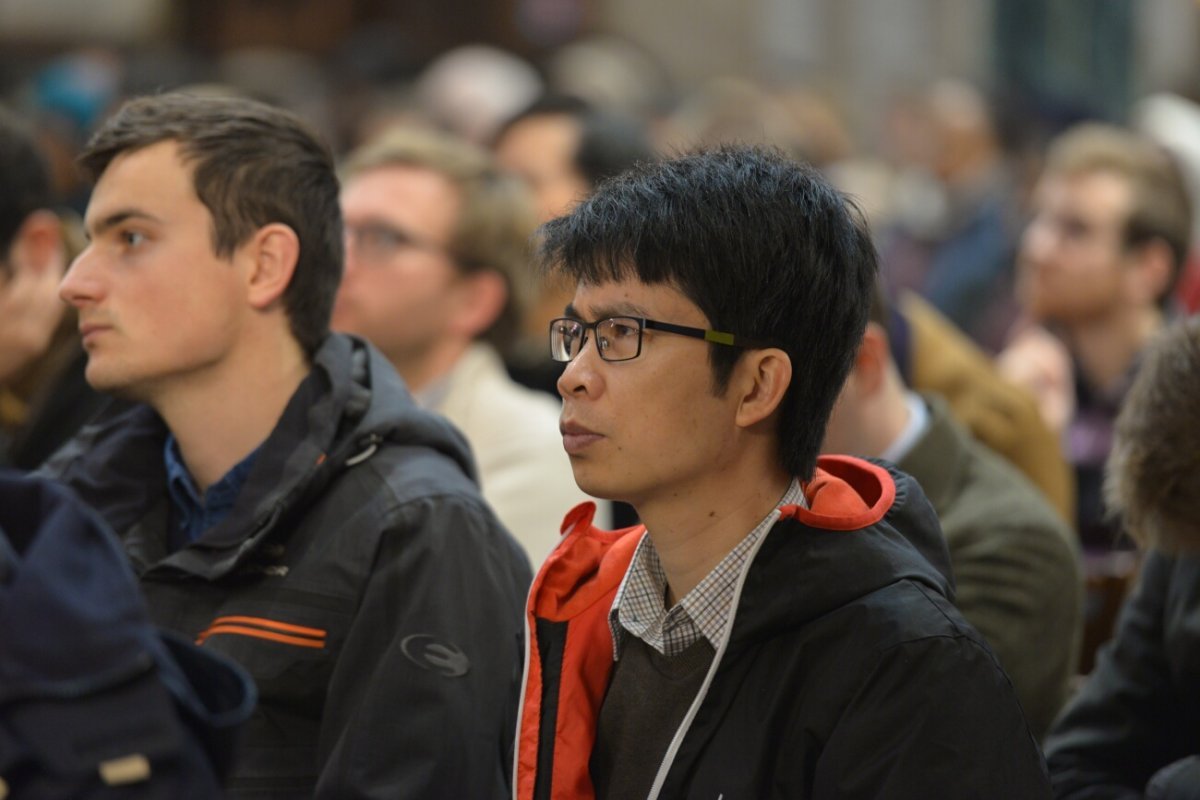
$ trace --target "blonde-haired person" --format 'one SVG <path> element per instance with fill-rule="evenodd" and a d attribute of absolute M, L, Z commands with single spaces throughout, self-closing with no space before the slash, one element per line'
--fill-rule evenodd
<path fill-rule="evenodd" d="M 1195 398 L 1200 397 L 1200 318 L 1195 317 L 1167 329 L 1148 350 L 1116 423 L 1114 446 L 1108 461 L 1105 487 L 1107 503 L 1133 537 L 1147 550 L 1139 584 L 1122 613 L 1114 641 L 1102 650 L 1095 670 L 1059 720 L 1046 741 L 1046 755 L 1058 798 L 1143 797 L 1176 800 L 1200 797 L 1200 520 L 1200 419 Z"/>
<path fill-rule="evenodd" d="M 520 180 L 501 172 L 485 150 L 446 134 L 396 127 L 350 155 L 342 169 L 341 203 L 346 229 L 346 269 L 333 312 L 333 328 L 364 337 L 381 350 L 406 383 L 419 405 L 443 415 L 464 433 L 476 459 L 483 496 L 537 566 L 558 542 L 563 511 L 589 498 L 575 484 L 559 433 L 560 402 L 512 381 L 500 356 L 515 334 L 520 311 L 533 287 L 529 266 L 531 238 L 537 223 L 531 194 Z"/>

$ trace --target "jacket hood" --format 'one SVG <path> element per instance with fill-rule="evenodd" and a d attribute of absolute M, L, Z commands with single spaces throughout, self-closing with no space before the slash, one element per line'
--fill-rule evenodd
<path fill-rule="evenodd" d="M 933 509 L 915 480 L 886 462 L 838 456 L 821 457 L 816 474 L 804 487 L 809 508 L 785 507 L 778 522 L 763 541 L 747 574 L 729 647 L 809 622 L 901 580 L 911 580 L 953 600 L 954 587 L 948 550 Z"/>
<path fill-rule="evenodd" d="M 0 653 L 0 701 L 37 695 L 48 685 L 69 684 L 99 673 L 127 678 L 150 668 L 157 648 L 135 588 L 135 578 L 116 542 L 104 534 L 105 524 L 84 505 L 72 502 L 68 491 L 50 482 L 27 480 L 10 473 L 0 475 Z M 52 643 L 46 639 L 46 631 L 53 632 Z"/>
<path fill-rule="evenodd" d="M 156 632 L 144 607 L 135 578 L 114 536 L 99 516 L 64 487 L 48 481 L 0 472 L 0 715 L 5 718 L 7 744 L 19 741 L 25 757 L 60 775 L 86 775 L 99 753 L 123 747 L 164 759 L 183 746 L 181 735 L 203 747 L 214 769 L 222 776 L 233 761 L 237 729 L 251 714 L 257 698 L 254 684 L 239 666 L 174 635 Z M 114 724 L 111 710 L 115 701 L 136 706 L 140 725 Z M 195 781 L 203 781 L 208 775 L 196 765 Z"/>
<path fill-rule="evenodd" d="M 337 333 L 329 335 L 314 356 L 312 369 L 293 394 L 274 429 L 261 448 L 231 515 L 192 546 L 167 556 L 159 566 L 214 578 L 229 571 L 246 552 L 256 549 L 269 534 L 306 509 L 339 474 L 371 458 L 383 442 L 434 449 L 453 461 L 467 476 L 476 481 L 474 461 L 464 436 L 446 420 L 417 407 L 395 370 L 373 346 L 355 337 Z M 168 432 L 163 420 L 150 407 L 140 404 L 124 414 L 87 428 L 44 468 L 74 486 L 85 501 L 105 509 L 105 517 L 117 530 L 125 530 L 165 495 L 166 477 L 162 452 Z"/>
<path fill-rule="evenodd" d="M 781 509 L 781 517 L 763 541 L 746 577 L 733 637 L 736 641 L 768 634 L 775 628 L 805 623 L 899 580 L 912 579 L 952 599 L 954 590 L 949 554 L 934 511 L 915 480 L 886 462 L 842 456 L 820 457 L 814 478 L 803 485 L 808 507 L 788 506 Z M 536 616 L 553 620 L 570 619 L 600 601 L 608 602 L 624 575 L 644 526 L 609 533 L 590 525 L 595 505 L 586 502 L 571 512 L 563 522 L 564 540 L 546 561 L 535 580 L 531 610 Z"/>
<path fill-rule="evenodd" d="M 102 519 L 64 487 L 52 482 L 0 471 L 0 655 L 0 705 L 13 701 L 81 698 L 94 689 L 116 685 L 155 668 L 187 709 L 224 722 L 242 721 L 253 707 L 255 696 L 250 679 L 230 663 L 179 640 L 160 638 L 150 622 L 132 571 L 116 539 Z M 208 694 L 203 703 L 184 690 L 194 681 Z"/>

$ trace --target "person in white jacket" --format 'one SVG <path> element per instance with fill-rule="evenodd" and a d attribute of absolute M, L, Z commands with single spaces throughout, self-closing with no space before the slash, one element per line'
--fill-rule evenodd
<path fill-rule="evenodd" d="M 528 274 L 530 239 L 537 224 L 530 197 L 521 182 L 498 171 L 487 152 L 447 135 L 397 128 L 349 155 L 343 167 L 342 205 L 346 232 L 346 270 L 334 310 L 333 328 L 366 337 L 381 350 L 405 380 L 419 404 L 443 414 L 464 433 L 476 457 L 484 498 L 523 546 L 536 567 L 557 544 L 562 518 L 573 506 L 588 499 L 575 484 L 559 431 L 560 404 L 548 395 L 524 388 L 509 378 L 498 351 L 514 332 L 522 295 L 533 289 Z"/>

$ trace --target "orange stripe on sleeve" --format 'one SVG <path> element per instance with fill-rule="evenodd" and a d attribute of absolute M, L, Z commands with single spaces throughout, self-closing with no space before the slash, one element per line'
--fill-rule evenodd
<path fill-rule="evenodd" d="M 214 624 L 197 637 L 196 644 L 202 644 L 209 636 L 225 634 L 243 635 L 303 647 L 322 649 L 325 643 L 324 636 L 319 639 L 313 639 L 287 635 L 264 630 L 257 628 L 226 624 L 220 625 Z"/>
<path fill-rule="evenodd" d="M 225 616 L 216 618 L 210 623 L 210 627 L 226 624 L 247 624 L 292 633 L 323 638 L 327 635 L 325 630 L 318 629 L 291 624 L 265 618 L 245 616 Z"/>

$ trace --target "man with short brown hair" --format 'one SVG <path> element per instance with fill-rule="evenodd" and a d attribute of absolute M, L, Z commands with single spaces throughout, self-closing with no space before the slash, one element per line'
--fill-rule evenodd
<path fill-rule="evenodd" d="M 1190 201 L 1180 173 L 1168 154 L 1151 142 L 1123 129 L 1091 123 L 1072 129 L 1053 142 L 1033 197 L 1034 215 L 1020 242 L 1017 294 L 1030 320 L 1045 326 L 1066 350 L 1056 355 L 1056 342 L 1039 326 L 1026 331 L 999 357 L 1006 374 L 1036 392 L 1051 426 L 1062 431 L 1066 455 L 1075 468 L 1077 481 L 1077 528 L 1084 545 L 1091 550 L 1111 550 L 1119 532 L 1104 520 L 1101 499 L 1102 469 L 1110 447 L 1113 420 L 1136 371 L 1141 351 L 1167 320 L 1172 289 L 1187 255 L 1191 224 Z"/>
<path fill-rule="evenodd" d="M 328 319 L 341 273 L 343 238 L 336 177 L 330 151 L 292 114 L 245 99 L 169 94 L 130 101 L 97 131 L 81 160 L 97 181 L 84 220 L 91 240 L 62 281 L 60 294 L 78 310 L 89 384 L 135 401 L 129 412 L 85 429 L 47 468 L 94 505 L 124 541 L 154 621 L 242 664 L 259 686 L 259 708 L 246 726 L 228 793 L 234 797 L 504 797 L 520 660 L 520 606 L 529 578 L 528 562 L 478 494 L 468 447 L 448 423 L 415 407 L 389 364 L 367 342 L 328 332 Z"/>

